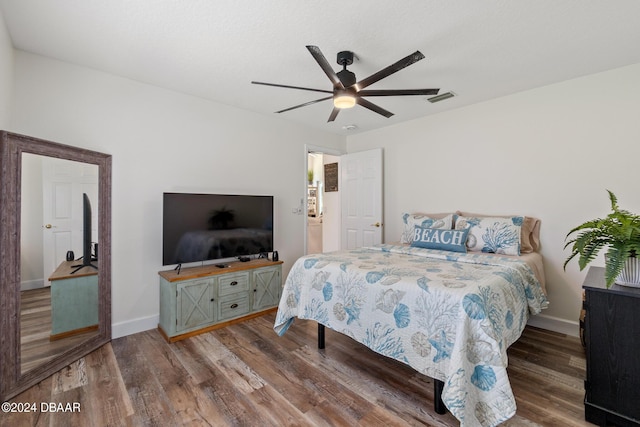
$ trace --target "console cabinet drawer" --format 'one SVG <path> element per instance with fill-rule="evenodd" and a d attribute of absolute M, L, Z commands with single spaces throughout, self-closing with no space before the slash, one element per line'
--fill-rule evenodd
<path fill-rule="evenodd" d="M 243 273 L 227 275 L 223 277 L 218 278 L 218 293 L 219 297 L 220 297 L 241 292 L 245 292 L 246 293 L 249 289 L 249 272 L 245 272 Z"/>
<path fill-rule="evenodd" d="M 250 307 L 249 294 L 245 292 L 244 294 L 234 294 L 221 297 L 218 302 L 218 310 L 219 314 L 218 319 L 220 321 L 238 317 L 250 313 Z"/>

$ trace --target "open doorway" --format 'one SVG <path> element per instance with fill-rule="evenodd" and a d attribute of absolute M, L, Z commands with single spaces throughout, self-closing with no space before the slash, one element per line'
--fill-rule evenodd
<path fill-rule="evenodd" d="M 306 254 L 327 252 L 339 250 L 341 246 L 341 209 L 340 192 L 339 180 L 340 172 L 339 165 L 341 152 L 325 148 L 306 146 L 306 155 L 305 198 L 306 202 L 305 239 L 305 248 Z"/>

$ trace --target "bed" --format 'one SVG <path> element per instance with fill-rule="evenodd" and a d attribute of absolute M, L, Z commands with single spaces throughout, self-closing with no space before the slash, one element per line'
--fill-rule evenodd
<path fill-rule="evenodd" d="M 451 248 L 442 249 L 442 245 L 422 247 L 413 243 L 385 244 L 352 250 L 310 255 L 298 259 L 291 269 L 285 282 L 274 326 L 276 334 L 283 335 L 297 318 L 318 321 L 320 333 L 327 327 L 350 337 L 382 355 L 393 358 L 434 379 L 441 385 L 441 400 L 449 411 L 464 425 L 496 425 L 514 415 L 516 410 L 515 400 L 507 376 L 507 348 L 519 338 L 530 315 L 537 314 L 548 304 L 545 294 L 541 255 L 534 251 L 522 251 L 523 239 L 519 236 L 517 255 L 466 250 L 458 252 Z M 458 229 L 468 230 L 487 222 L 483 219 L 470 226 L 468 217 L 456 215 Z M 466 234 L 464 245 L 468 249 L 470 236 L 482 240 L 491 234 L 486 229 Z M 457 229 L 452 219 L 451 225 L 445 224 L 444 230 Z M 445 241 L 446 231 L 442 231 L 440 240 Z M 521 234 L 523 229 L 521 220 L 517 232 Z M 425 226 L 430 237 L 434 231 Z M 409 224 L 410 229 L 416 228 L 416 224 Z"/>

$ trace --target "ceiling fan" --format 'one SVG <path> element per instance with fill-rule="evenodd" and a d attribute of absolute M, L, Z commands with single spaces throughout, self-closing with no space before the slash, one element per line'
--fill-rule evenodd
<path fill-rule="evenodd" d="M 306 47 L 333 84 L 333 90 L 326 90 L 254 81 L 250 83 L 255 84 L 318 92 L 327 93 L 332 95 L 278 111 L 275 113 L 281 113 L 327 100 L 333 99 L 334 107 L 327 122 L 333 122 L 341 109 L 350 108 L 358 104 L 370 110 L 389 118 L 394 114 L 363 98 L 365 97 L 382 96 L 429 95 L 437 95 L 440 89 L 433 89 L 365 90 L 365 88 L 418 61 L 425 58 L 421 52 L 417 51 L 364 79 L 357 81 L 354 73 L 346 69 L 353 63 L 354 54 L 350 51 L 342 51 L 337 54 L 337 63 L 343 67 L 342 71 L 337 73 L 333 70 L 325 57 L 317 46 L 308 45 Z"/>

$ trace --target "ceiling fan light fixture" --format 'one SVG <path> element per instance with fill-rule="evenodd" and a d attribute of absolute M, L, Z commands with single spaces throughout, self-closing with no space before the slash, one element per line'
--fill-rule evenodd
<path fill-rule="evenodd" d="M 354 96 L 350 94 L 345 92 L 346 93 L 340 93 L 335 96 L 333 100 L 334 107 L 341 109 L 345 109 L 354 107 L 356 103 L 356 100 Z"/>

